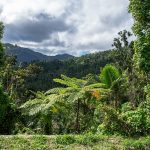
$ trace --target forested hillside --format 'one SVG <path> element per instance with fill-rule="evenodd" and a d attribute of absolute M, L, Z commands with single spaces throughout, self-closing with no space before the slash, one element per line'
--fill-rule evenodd
<path fill-rule="evenodd" d="M 62 54 L 54 56 L 49 56 L 42 54 L 38 52 L 36 52 L 28 48 L 21 47 L 16 45 L 11 45 L 13 44 L 6 43 L 5 45 L 4 43 L 5 53 L 10 56 L 15 56 L 18 63 L 28 62 L 29 63 L 33 61 L 45 61 L 60 60 L 66 60 L 74 57 L 74 56 L 67 54 Z"/>
<path fill-rule="evenodd" d="M 100 68 L 104 67 L 107 63 L 111 63 L 114 61 L 113 56 L 111 56 L 112 51 L 106 51 L 104 52 L 100 52 L 92 54 L 89 54 L 84 56 L 71 59 L 63 61 L 58 60 L 48 61 L 38 61 L 31 63 L 40 67 L 41 69 L 37 76 L 32 77 L 28 79 L 28 86 L 31 87 L 31 90 L 39 91 L 37 90 L 45 91 L 51 88 L 58 86 L 53 80 L 54 78 L 59 77 L 60 77 L 61 74 L 64 74 L 70 77 L 76 77 L 80 78 L 85 77 L 85 76 L 90 74 L 94 76 L 94 75 L 98 75 L 100 71 Z M 37 87 L 36 85 L 38 84 L 39 86 Z"/>

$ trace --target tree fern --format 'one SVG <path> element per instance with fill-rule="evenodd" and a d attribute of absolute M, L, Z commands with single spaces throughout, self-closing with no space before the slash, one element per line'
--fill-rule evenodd
<path fill-rule="evenodd" d="M 85 101 L 87 101 L 86 105 L 90 108 L 94 103 L 89 104 L 89 103 L 91 99 L 92 96 L 94 101 L 95 97 L 97 99 L 99 99 L 108 93 L 108 89 L 107 89 L 105 84 L 99 83 L 94 83 L 92 84 L 85 80 L 75 78 L 71 78 L 64 75 L 61 75 L 61 79 L 54 79 L 55 82 L 65 85 L 67 87 L 62 88 L 61 86 L 59 89 L 59 87 L 51 89 L 44 93 L 40 92 L 37 92 L 36 97 L 35 99 L 31 100 L 30 100 L 21 106 L 20 108 L 24 110 L 25 114 L 27 114 L 30 116 L 43 115 L 51 113 L 56 113 L 57 111 L 57 104 L 60 103 L 68 103 L 72 104 L 72 106 L 76 105 L 75 112 L 76 110 L 76 131 L 79 132 L 80 120 L 79 117 L 81 104 L 83 104 L 85 105 Z M 97 94 L 92 94 L 95 93 Z"/>

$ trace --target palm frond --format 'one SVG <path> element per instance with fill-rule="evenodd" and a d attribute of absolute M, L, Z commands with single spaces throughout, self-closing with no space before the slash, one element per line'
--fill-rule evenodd
<path fill-rule="evenodd" d="M 108 88 L 110 88 L 110 87 L 114 81 L 118 79 L 120 76 L 120 74 L 118 70 L 115 66 L 110 65 L 106 65 L 103 69 L 100 75 L 101 82 L 107 85 Z"/>

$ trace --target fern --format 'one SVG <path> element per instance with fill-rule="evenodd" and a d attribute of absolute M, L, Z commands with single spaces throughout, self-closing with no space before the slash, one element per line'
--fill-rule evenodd
<path fill-rule="evenodd" d="M 62 101 L 67 95 L 68 94 L 61 95 L 53 94 L 49 95 L 41 93 L 41 94 L 38 93 L 37 97 L 38 95 L 38 97 L 32 100 L 27 101 L 27 102 L 20 107 L 20 108 L 24 110 L 24 113 L 30 115 L 28 116 L 36 115 L 40 113 L 43 114 L 47 111 L 51 111 L 51 107 L 53 107 L 54 106 L 56 102 Z"/>
<path fill-rule="evenodd" d="M 105 84 L 101 83 L 95 83 L 93 84 L 87 85 L 86 88 L 101 88 L 99 87 L 103 88 L 107 88 Z"/>

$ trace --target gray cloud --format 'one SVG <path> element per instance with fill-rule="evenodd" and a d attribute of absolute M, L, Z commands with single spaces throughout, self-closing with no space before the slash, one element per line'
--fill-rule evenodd
<path fill-rule="evenodd" d="M 4 8 L 0 7 L 0 15 L 2 13 L 3 9 Z"/>
<path fill-rule="evenodd" d="M 71 30 L 71 27 L 64 22 L 66 21 L 60 18 L 50 17 L 49 18 L 48 14 L 44 14 L 42 13 L 35 16 L 34 15 L 32 19 L 24 20 L 23 20 L 9 24 L 6 24 L 5 29 L 5 39 L 10 41 L 13 40 L 15 41 L 20 40 L 26 41 L 41 42 L 46 39 L 47 39 L 51 38 L 51 34 L 57 32 L 62 32 Z M 59 46 L 59 42 L 58 40 L 54 40 L 51 44 L 57 45 L 58 44 Z"/>
<path fill-rule="evenodd" d="M 4 0 L 6 1 L 0 2 L 0 19 L 4 20 L 5 26 L 4 42 L 16 43 L 25 47 L 31 48 L 35 50 L 49 55 L 54 54 L 67 53 L 77 55 L 88 53 L 99 50 L 105 50 L 110 48 L 114 38 L 120 30 L 126 29 L 130 29 L 132 25 L 132 21 L 131 17 L 128 13 L 127 9 L 129 2 L 128 0 L 93 0 L 95 1 L 87 0 L 47 0 L 38 0 L 36 4 L 34 0 L 21 0 L 23 1 L 15 0 L 9 2 L 9 0 Z"/>
<path fill-rule="evenodd" d="M 106 30 L 111 30 L 115 28 L 116 29 L 118 27 L 123 26 L 123 24 L 129 20 L 130 16 L 125 10 L 121 10 L 123 11 L 121 12 L 117 15 L 113 16 L 109 15 L 103 16 L 105 17 L 100 18 L 100 22 L 103 24 L 103 28 L 101 29 Z"/>

